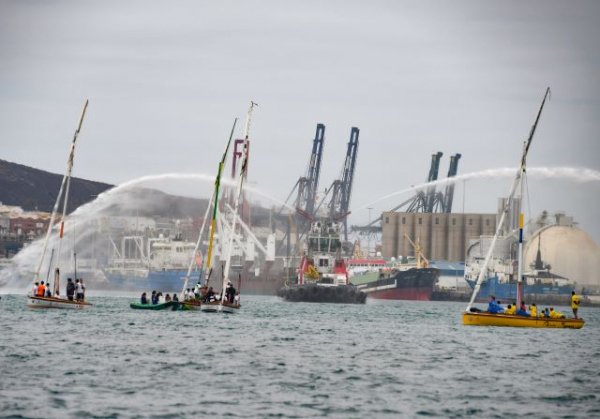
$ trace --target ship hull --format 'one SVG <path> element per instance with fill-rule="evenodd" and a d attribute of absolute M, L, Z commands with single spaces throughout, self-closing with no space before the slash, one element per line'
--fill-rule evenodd
<path fill-rule="evenodd" d="M 160 291 L 164 293 L 175 292 L 180 292 L 184 286 L 187 270 L 168 270 L 164 271 L 150 271 L 144 276 L 127 275 L 126 273 L 119 273 L 105 272 L 105 275 L 112 289 L 143 291 L 153 290 Z M 193 273 L 188 283 L 191 288 L 197 281 L 198 273 Z"/>
<path fill-rule="evenodd" d="M 509 283 L 501 283 L 496 278 L 492 278 L 481 284 L 478 294 L 478 298 L 482 300 L 487 300 L 491 295 L 495 296 L 497 300 L 517 300 L 517 285 L 515 282 Z M 536 296 L 570 296 L 573 289 L 573 285 L 556 286 L 541 284 L 523 284 L 523 294 L 526 299 L 535 299 Z M 467 282 L 471 288 L 474 288 L 476 281 L 467 279 Z"/>
<path fill-rule="evenodd" d="M 328 286 L 323 286 L 315 284 L 304 284 L 285 287 L 279 290 L 278 295 L 287 301 L 294 302 L 336 303 L 349 304 L 364 304 L 368 295 L 358 290 L 355 286 L 350 285 Z"/>
<path fill-rule="evenodd" d="M 533 317 L 515 315 L 497 314 L 482 312 L 477 313 L 471 312 L 465 312 L 463 315 L 463 324 L 470 326 L 487 326 L 510 327 L 554 328 L 564 328 L 579 329 L 583 327 L 584 323 L 583 319 L 561 318 Z"/>
<path fill-rule="evenodd" d="M 424 268 L 420 269 L 414 268 L 397 272 L 393 275 L 387 278 L 382 278 L 375 281 L 360 285 L 357 288 L 366 293 L 371 298 L 393 300 L 413 300 L 430 301 L 433 292 L 433 288 L 439 277 L 439 270 L 434 268 Z"/>

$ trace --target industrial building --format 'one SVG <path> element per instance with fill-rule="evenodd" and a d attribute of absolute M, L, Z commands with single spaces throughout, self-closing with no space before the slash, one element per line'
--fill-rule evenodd
<path fill-rule="evenodd" d="M 385 258 L 411 256 L 415 254 L 414 249 L 407 237 L 415 242 L 419 242 L 425 255 L 429 259 L 453 261 L 464 261 L 467 244 L 470 239 L 478 238 L 483 235 L 495 235 L 497 214 L 441 213 L 399 212 L 391 211 L 382 213 L 382 253 Z"/>

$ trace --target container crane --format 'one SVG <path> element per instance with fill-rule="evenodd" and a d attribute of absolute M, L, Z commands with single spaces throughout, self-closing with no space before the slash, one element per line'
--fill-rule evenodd
<path fill-rule="evenodd" d="M 339 222 L 343 220 L 344 230 L 344 240 L 348 241 L 347 221 L 347 217 L 350 213 L 349 208 L 357 156 L 359 140 L 359 128 L 352 127 L 345 160 L 341 175 L 341 179 L 335 180 L 330 188 L 332 195 L 329 205 L 329 216 L 331 220 Z"/>

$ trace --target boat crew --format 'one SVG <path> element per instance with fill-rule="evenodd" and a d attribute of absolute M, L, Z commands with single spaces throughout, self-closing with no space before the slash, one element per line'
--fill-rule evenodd
<path fill-rule="evenodd" d="M 512 305 L 510 303 L 507 307 L 506 311 L 505 309 L 505 314 L 514 315 L 516 312 L 516 305 Z"/>
<path fill-rule="evenodd" d="M 75 291 L 76 297 L 75 295 L 76 301 L 83 301 L 84 299 L 84 288 L 83 283 L 79 280 L 81 279 L 76 279 L 75 284 Z"/>
<path fill-rule="evenodd" d="M 519 309 L 516 312 L 517 315 L 526 316 L 530 316 L 526 309 L 526 305 L 524 301 L 521 301 L 521 305 Z"/>
<path fill-rule="evenodd" d="M 140 304 L 148 304 L 148 301 L 146 292 L 143 292 L 141 296 L 140 302 L 142 303 Z"/>
<path fill-rule="evenodd" d="M 72 278 L 67 278 L 66 294 L 69 301 L 73 301 L 75 292 L 75 285 L 72 280 Z"/>
<path fill-rule="evenodd" d="M 537 307 L 535 303 L 532 303 L 529 308 L 530 312 L 530 316 L 533 317 L 537 317 Z"/>
<path fill-rule="evenodd" d="M 40 297 L 44 297 L 45 293 L 45 288 L 44 281 L 41 281 L 41 282 L 37 288 L 36 295 L 36 296 Z"/>
<path fill-rule="evenodd" d="M 35 282 L 33 287 L 31 291 L 31 296 L 35 296 L 37 295 L 37 291 L 39 284 L 39 282 Z"/>
<path fill-rule="evenodd" d="M 575 291 L 572 291 L 571 302 L 571 306 L 573 313 L 575 319 L 578 319 L 578 309 L 580 302 L 580 298 L 576 295 Z"/>

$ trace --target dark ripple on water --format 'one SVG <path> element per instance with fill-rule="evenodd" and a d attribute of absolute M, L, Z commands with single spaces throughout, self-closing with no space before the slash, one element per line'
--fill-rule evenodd
<path fill-rule="evenodd" d="M 321 305 L 284 302 L 272 297 L 247 297 L 242 312 L 234 316 L 211 315 L 194 312 L 148 312 L 129 310 L 127 298 L 94 298 L 94 308 L 85 312 L 29 311 L 22 296 L 4 296 L 0 303 L 0 417 L 194 417 L 205 416 L 256 417 L 396 417 L 403 416 L 448 417 L 591 417 L 600 415 L 600 358 L 598 354 L 600 309 L 582 308 L 588 322 L 583 330 L 484 328 L 463 327 L 460 322 L 461 304 L 425 302 L 369 302 L 365 305 Z"/>

